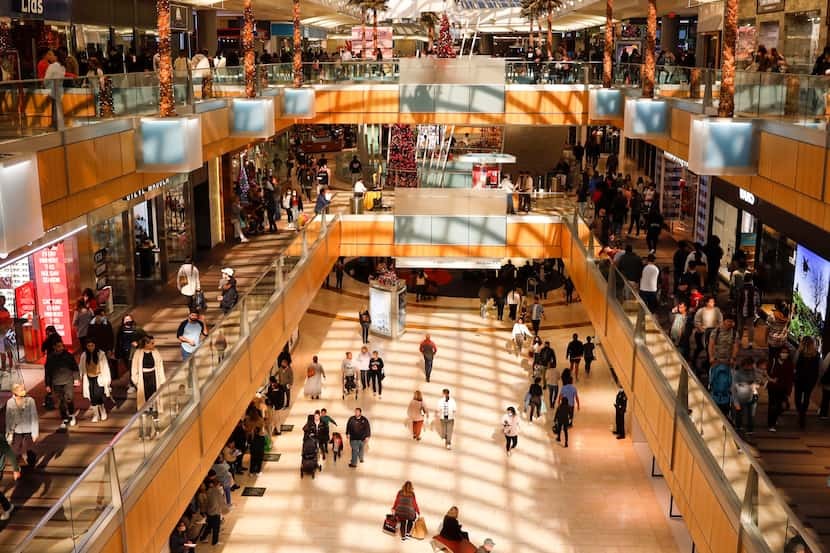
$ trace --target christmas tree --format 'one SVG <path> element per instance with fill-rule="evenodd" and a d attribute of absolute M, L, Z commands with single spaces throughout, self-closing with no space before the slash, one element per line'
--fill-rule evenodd
<path fill-rule="evenodd" d="M 417 186 L 417 173 L 415 157 L 415 147 L 416 139 L 413 129 L 410 125 L 394 124 L 391 131 L 390 146 L 387 180 L 391 186 L 412 188 Z"/>
<path fill-rule="evenodd" d="M 450 22 L 445 12 L 441 18 L 440 29 L 436 52 L 437 58 L 456 58 L 456 53 L 453 46 L 453 40 L 450 31 Z"/>

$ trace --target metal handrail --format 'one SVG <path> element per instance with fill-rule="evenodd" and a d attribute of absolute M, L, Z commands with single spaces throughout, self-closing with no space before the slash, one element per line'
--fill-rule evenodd
<path fill-rule="evenodd" d="M 821 545 L 816 541 L 813 531 L 808 529 L 795 514 L 779 489 L 772 482 L 758 460 L 748 454 L 749 446 L 737 432 L 732 424 L 714 403 L 710 395 L 706 394 L 705 399 L 711 403 L 712 411 L 729 434 L 730 438 L 734 440 L 740 447 L 741 454 L 767 486 L 771 492 L 775 501 L 788 518 L 788 525 L 795 529 L 811 551 L 816 552 L 824 551 Z M 687 377 L 695 381 L 703 390 L 707 389 L 702 383 L 694 371 L 680 352 L 676 350 L 673 342 L 660 325 L 655 324 L 661 335 L 674 350 Z M 594 260 L 589 258 L 587 249 L 583 243 L 577 239 L 577 232 L 574 222 L 565 216 L 562 221 L 568 226 L 577 247 L 586 257 L 586 262 L 595 265 Z M 659 364 L 647 348 L 635 346 L 657 370 L 658 378 L 671 390 L 671 386 L 663 373 L 659 369 Z M 650 311 L 636 290 L 629 286 L 629 291 L 643 313 L 651 315 L 656 320 L 655 314 Z M 695 424 L 687 412 L 680 412 L 679 416 L 684 417 L 695 428 Z M 625 278 L 611 262 L 610 270 L 617 271 L 616 278 Z M 705 455 L 712 456 L 709 450 L 704 444 L 701 448 Z M 735 495 L 734 489 L 728 485 L 728 491 L 731 495 Z M 599 269 L 595 266 L 597 274 L 602 275 Z M 720 475 L 726 477 L 721 468 Z M 737 498 L 738 502 L 742 502 L 744 498 Z M 576 211 L 575 219 L 579 217 Z M 609 280 L 603 277 L 607 284 Z M 614 302 L 617 298 L 612 295 Z M 716 461 L 716 466 L 720 467 Z"/>
<path fill-rule="evenodd" d="M 140 422 L 141 417 L 154 407 L 157 400 L 173 383 L 177 375 L 188 370 L 189 362 L 185 361 L 178 364 L 164 383 L 127 422 L 61 496 L 26 536 L 15 550 L 22 553 L 54 516 L 72 496 L 92 471 L 98 468 L 103 459 L 115 451 L 116 446 L 126 433 Z M 232 310 L 213 323 L 213 328 L 218 328 L 238 310 L 240 317 L 244 316 L 243 305 L 251 294 L 272 269 L 273 265 L 269 265 L 242 296 Z M 319 218 L 321 229 L 317 240 L 309 247 L 309 251 L 319 244 L 325 233 L 325 229 L 328 225 L 335 224 L 340 215 L 329 216 L 316 214 L 308 220 L 306 227 Z M 228 352 L 224 360 L 216 368 L 213 377 L 220 372 L 221 365 L 234 359 L 232 353 L 243 341 L 240 333 L 240 339 Z M 92 535 L 109 510 L 105 509 L 89 526 L 85 534 Z M 157 446 L 140 464 L 136 472 L 140 470 L 164 448 Z M 204 347 L 209 347 L 209 340 L 204 340 L 190 356 L 195 358 Z M 195 395 L 187 410 L 195 408 Z M 130 489 L 119 483 L 119 492 Z M 303 230 L 296 235 L 295 239 L 302 237 Z M 283 290 L 275 290 L 275 295 L 280 295 Z M 301 265 L 302 261 L 293 268 L 292 272 Z M 283 288 L 291 281 L 290 275 Z M 282 252 L 277 259 L 286 255 Z M 164 444 L 164 441 L 158 441 L 158 445 Z M 123 493 L 120 502 L 123 506 Z"/>

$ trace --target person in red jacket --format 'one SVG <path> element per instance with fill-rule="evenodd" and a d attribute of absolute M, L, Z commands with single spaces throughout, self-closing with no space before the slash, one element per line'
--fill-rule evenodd
<path fill-rule="evenodd" d="M 437 347 L 434 342 L 431 341 L 429 333 L 421 343 L 419 349 L 423 356 L 424 360 L 424 367 L 426 382 L 429 382 L 432 370 L 434 356 L 437 354 Z"/>
<path fill-rule="evenodd" d="M 400 529 L 401 541 L 405 541 L 409 537 L 415 521 L 418 517 L 420 513 L 411 481 L 406 481 L 397 494 L 392 510 L 400 525 Z"/>

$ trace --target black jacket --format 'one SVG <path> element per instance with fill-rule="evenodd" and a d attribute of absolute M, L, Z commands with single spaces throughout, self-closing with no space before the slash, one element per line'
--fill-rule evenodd
<path fill-rule="evenodd" d="M 359 420 L 356 416 L 351 416 L 348 421 L 346 428 L 346 433 L 350 440 L 357 440 L 361 441 L 369 438 L 371 434 L 370 424 L 367 418 L 362 416 Z"/>
<path fill-rule="evenodd" d="M 619 270 L 627 280 L 639 283 L 642 272 L 642 259 L 637 255 L 632 252 L 623 254 L 617 264 Z"/>
<path fill-rule="evenodd" d="M 457 519 L 446 515 L 443 520 L 440 536 L 451 541 L 461 541 L 467 538 L 462 531 L 460 524 Z"/>
<path fill-rule="evenodd" d="M 625 412 L 627 408 L 627 397 L 624 390 L 620 389 L 616 397 L 615 402 L 615 409 L 619 411 Z"/>
<path fill-rule="evenodd" d="M 47 357 L 44 368 L 45 370 L 45 382 L 46 386 L 51 387 L 55 385 L 61 385 L 72 384 L 79 370 L 76 360 L 72 354 L 65 350 L 59 353 L 57 352 L 50 353 Z"/>
<path fill-rule="evenodd" d="M 106 319 L 102 322 L 97 322 L 93 319 L 88 328 L 87 339 L 94 342 L 98 347 L 101 350 L 105 352 L 112 352 L 114 349 L 114 333 L 111 323 Z"/>

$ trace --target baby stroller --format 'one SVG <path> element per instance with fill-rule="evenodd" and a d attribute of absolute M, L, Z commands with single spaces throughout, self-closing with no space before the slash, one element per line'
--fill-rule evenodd
<path fill-rule="evenodd" d="M 355 400 L 357 400 L 359 392 L 356 376 L 356 372 L 354 368 L 344 369 L 342 376 L 342 382 L 343 388 L 342 395 L 342 399 L 345 399 L 346 395 L 351 395 L 353 392 Z"/>
<path fill-rule="evenodd" d="M 322 467 L 318 462 L 318 443 L 316 438 L 312 435 L 306 434 L 303 439 L 301 467 L 300 471 L 301 479 L 306 474 L 310 474 L 313 480 L 314 479 L 316 471 L 321 471 Z"/>

